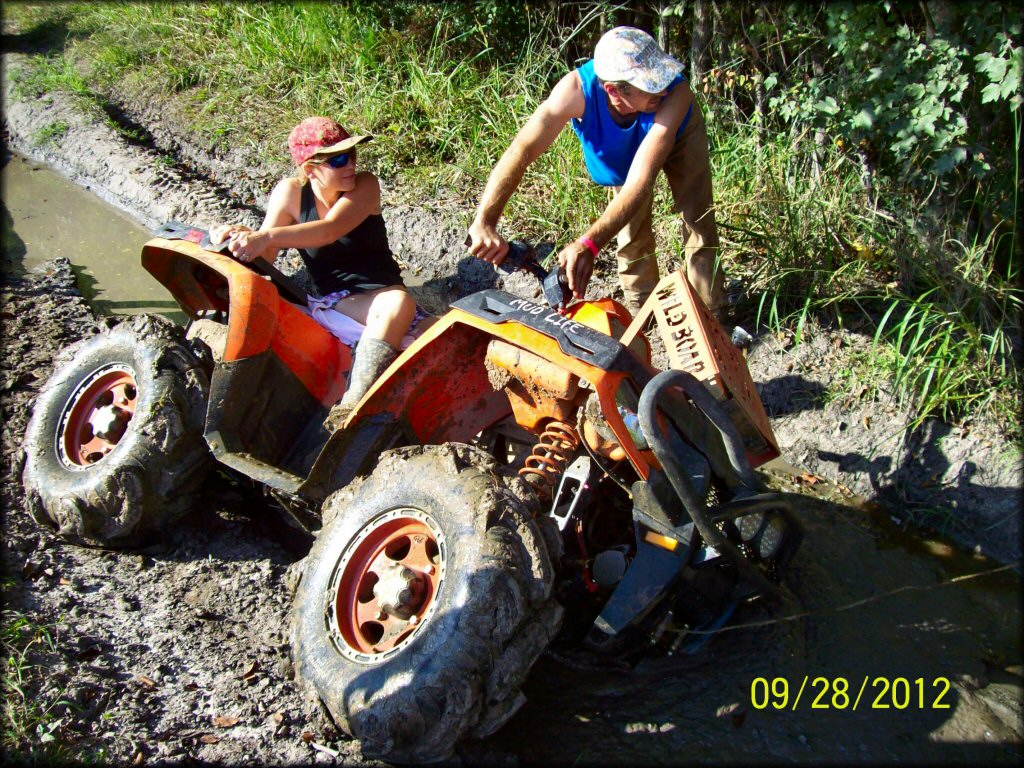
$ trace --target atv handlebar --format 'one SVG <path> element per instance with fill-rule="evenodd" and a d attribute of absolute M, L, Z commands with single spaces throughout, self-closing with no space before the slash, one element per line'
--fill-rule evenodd
<path fill-rule="evenodd" d="M 211 244 L 209 232 L 173 220 L 157 229 L 153 234 L 166 239 L 183 239 L 197 244 L 206 250 L 231 256 L 227 240 L 217 245 Z M 271 263 L 263 259 L 256 259 L 246 264 L 255 271 L 268 278 L 277 286 L 284 296 L 293 302 L 305 306 L 307 302 L 306 293 L 295 281 L 281 272 Z"/>
<path fill-rule="evenodd" d="M 543 267 L 540 262 L 549 257 L 555 250 L 554 243 L 541 243 L 535 246 L 523 240 L 514 240 L 509 242 L 509 250 L 502 262 L 495 267 L 506 274 L 512 274 L 519 270 L 524 270 L 534 275 L 541 283 L 545 300 L 549 305 L 558 310 L 562 310 L 572 301 L 572 294 L 569 289 L 566 276 L 560 264 L 556 265 L 550 272 Z M 471 239 L 467 238 L 466 245 L 470 244 Z"/>

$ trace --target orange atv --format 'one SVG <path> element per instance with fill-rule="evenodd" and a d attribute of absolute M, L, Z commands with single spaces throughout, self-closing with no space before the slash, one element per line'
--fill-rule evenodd
<path fill-rule="evenodd" d="M 560 313 L 552 305 L 567 301 L 557 272 L 549 275 L 518 245 L 511 260 L 542 277 L 548 304 L 489 289 L 459 300 L 398 357 L 333 434 L 323 420 L 345 389 L 352 352 L 309 316 L 300 290 L 272 267 L 264 275 L 209 247 L 203 232 L 171 223 L 143 247 L 142 264 L 169 290 L 192 320 L 188 334 L 159 316 L 138 316 L 77 345 L 41 391 L 26 436 L 24 483 L 30 512 L 68 538 L 89 545 L 132 546 L 161 531 L 198 500 L 210 456 L 262 484 L 315 540 L 302 565 L 294 600 L 290 642 L 297 676 L 343 730 L 360 740 L 365 754 L 405 763 L 444 760 L 460 739 L 486 736 L 506 722 L 524 701 L 520 685 L 544 649 L 596 658 L 630 659 L 653 646 L 671 652 L 696 649 L 744 600 L 782 595 L 778 581 L 802 534 L 788 495 L 764 492 L 752 468 L 778 455 L 775 439 L 743 358 L 679 272 L 666 276 L 635 319 L 614 300 L 573 302 Z M 665 344 L 671 369 L 653 369 L 644 329 L 654 327 Z"/>

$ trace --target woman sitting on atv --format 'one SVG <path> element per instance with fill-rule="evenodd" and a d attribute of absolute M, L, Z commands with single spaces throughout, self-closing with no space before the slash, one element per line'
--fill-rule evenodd
<path fill-rule="evenodd" d="M 337 122 L 325 117 L 306 117 L 289 134 L 289 150 L 298 170 L 295 176 L 279 181 L 270 196 L 264 221 L 258 232 L 245 225 L 218 226 L 211 229 L 211 242 L 218 243 L 229 237 L 229 251 L 243 263 L 262 258 L 272 263 L 281 249 L 298 249 L 321 299 L 310 299 L 314 316 L 323 322 L 323 313 L 316 310 L 332 309 L 365 326 L 358 341 L 348 387 L 340 403 L 333 408 L 327 424 L 335 428 L 394 359 L 413 323 L 422 318 L 412 297 L 406 291 L 399 268 L 391 252 L 381 211 L 381 194 L 378 179 L 367 171 L 356 173 L 356 146 L 373 138 L 369 135 L 352 136 Z"/>

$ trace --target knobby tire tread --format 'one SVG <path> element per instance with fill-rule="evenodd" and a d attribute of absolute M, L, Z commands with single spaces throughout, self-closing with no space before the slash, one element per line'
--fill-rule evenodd
<path fill-rule="evenodd" d="M 37 396 L 26 432 L 23 479 L 27 508 L 35 520 L 56 528 L 61 536 L 76 543 L 117 548 L 137 546 L 160 533 L 193 506 L 211 461 L 203 436 L 208 383 L 202 351 L 185 342 L 181 329 L 165 318 L 143 314 L 124 321 L 69 348 L 58 357 L 56 369 Z M 75 472 L 64 467 L 53 449 L 62 410 L 74 388 L 99 365 L 124 362 L 134 368 L 139 389 L 139 404 L 126 432 L 112 452 L 95 465 Z"/>
<path fill-rule="evenodd" d="M 467 577 L 473 602 L 460 607 L 457 620 L 435 614 L 430 630 L 444 633 L 444 660 L 428 659 L 412 644 L 392 659 L 381 664 L 368 680 L 381 689 L 393 689 L 407 668 L 403 655 L 415 660 L 417 681 L 391 695 L 357 701 L 344 693 L 359 671 L 344 670 L 345 681 L 323 679 L 324 653 L 339 656 L 324 639 L 321 643 L 308 636 L 319 620 L 320 607 L 308 603 L 319 591 L 323 575 L 300 576 L 292 622 L 293 660 L 297 677 L 311 699 L 321 701 L 339 727 L 359 740 L 365 755 L 401 762 L 429 762 L 450 757 L 457 741 L 488 735 L 509 719 L 525 699 L 518 688 L 561 624 L 561 607 L 551 598 L 554 571 L 544 540 L 529 510 L 505 484 L 488 454 L 469 446 L 450 444 L 442 446 L 401 448 L 385 453 L 373 473 L 331 496 L 324 505 L 324 527 L 307 561 L 312 564 L 328 550 L 340 557 L 344 545 L 327 545 L 334 520 L 344 525 L 344 513 L 355 505 L 359 515 L 367 514 L 365 499 L 377 497 L 380 510 L 410 502 L 400 497 L 406 483 L 415 484 L 419 478 L 442 473 L 466 495 L 463 508 L 475 510 L 487 519 L 448 521 L 453 527 L 477 525 L 479 573 Z M 444 507 L 459 506 L 448 498 Z"/>

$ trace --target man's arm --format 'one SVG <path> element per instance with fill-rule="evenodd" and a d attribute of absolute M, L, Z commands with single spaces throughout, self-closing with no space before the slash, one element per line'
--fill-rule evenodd
<path fill-rule="evenodd" d="M 570 119 L 582 117 L 585 107 L 585 100 L 578 74 L 574 70 L 562 78 L 545 101 L 541 104 L 518 133 L 490 174 L 473 222 L 470 227 L 470 253 L 486 261 L 497 264 L 502 261 L 508 249 L 508 244 L 497 231 L 497 224 L 509 200 L 521 181 L 528 166 L 550 147 Z"/>

